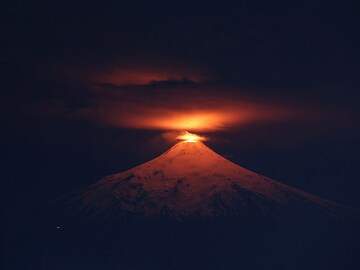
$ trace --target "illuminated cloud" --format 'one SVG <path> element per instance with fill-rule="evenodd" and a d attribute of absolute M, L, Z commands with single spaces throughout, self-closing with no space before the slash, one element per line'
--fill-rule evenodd
<path fill-rule="evenodd" d="M 301 110 L 298 110 L 277 104 L 271 104 L 245 99 L 233 98 L 229 95 L 219 94 L 219 91 L 211 90 L 207 87 L 185 88 L 148 89 L 145 87 L 135 88 L 106 88 L 97 89 L 97 93 L 88 107 L 78 110 L 77 113 L 82 118 L 94 120 L 103 125 L 108 126 L 127 128 L 155 130 L 177 130 L 200 131 L 209 131 L 222 130 L 253 122 L 272 121 L 280 121 L 298 117 L 302 114 Z"/>
<path fill-rule="evenodd" d="M 67 102 L 67 98 L 53 101 L 45 101 L 42 105 L 49 114 L 60 114 L 71 119 L 88 121 L 102 126 L 135 129 L 168 131 L 173 130 L 178 132 L 171 135 L 171 140 L 175 139 L 179 131 L 200 132 L 207 132 L 227 130 L 252 124 L 291 121 L 303 121 L 307 122 L 326 121 L 330 119 L 336 119 L 337 112 L 330 112 L 319 107 L 317 103 L 312 104 L 307 102 L 305 108 L 294 96 L 268 97 L 264 91 L 259 95 L 248 89 L 236 88 L 212 82 L 212 78 L 205 75 L 194 68 L 183 65 L 163 65 L 159 64 L 152 67 L 148 64 L 137 64 L 125 65 L 98 70 L 79 72 L 86 86 L 79 98 L 79 102 L 73 106 Z"/>

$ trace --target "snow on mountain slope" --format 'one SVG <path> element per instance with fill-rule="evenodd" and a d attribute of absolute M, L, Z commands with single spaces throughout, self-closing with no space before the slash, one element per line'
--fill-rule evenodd
<path fill-rule="evenodd" d="M 344 215 L 343 207 L 337 204 L 308 193 L 293 188 L 255 173 L 233 163 L 214 152 L 201 142 L 188 142 L 184 141 L 177 144 L 160 156 L 148 162 L 124 172 L 108 176 L 97 183 L 90 186 L 72 199 L 72 207 L 77 211 L 93 217 L 100 215 L 115 219 L 127 214 L 145 216 L 171 215 L 178 218 L 193 217 L 238 217 L 244 219 L 251 217 L 275 217 L 290 213 L 315 214 L 319 213 L 338 217 Z"/>

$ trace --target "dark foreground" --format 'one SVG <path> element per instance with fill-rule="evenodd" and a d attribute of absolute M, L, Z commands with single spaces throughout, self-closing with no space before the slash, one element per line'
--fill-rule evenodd
<path fill-rule="evenodd" d="M 359 247 L 359 230 L 356 224 L 350 221 L 346 223 L 314 217 L 307 218 L 302 217 L 280 222 L 259 221 L 247 222 L 232 220 L 196 220 L 178 221 L 166 219 L 143 220 L 139 219 L 115 224 L 89 224 L 53 219 L 28 220 L 25 229 L 7 235 L 5 253 L 5 270 L 16 269 L 76 270 L 85 269 L 89 270 L 96 269 L 106 270 L 115 269 L 272 269 L 349 269 L 360 269 Z"/>

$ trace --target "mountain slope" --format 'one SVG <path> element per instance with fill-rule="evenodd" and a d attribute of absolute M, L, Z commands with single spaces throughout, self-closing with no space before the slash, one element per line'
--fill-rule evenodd
<path fill-rule="evenodd" d="M 268 217 L 273 218 L 280 218 L 285 215 L 304 214 L 325 215 L 323 216 L 342 218 L 347 216 L 347 212 L 344 207 L 311 194 L 293 188 L 255 173 L 233 163 L 214 152 L 201 142 L 188 142 L 184 141 L 177 144 L 159 157 L 127 171 L 109 176 L 94 184 L 72 198 L 69 202 L 72 210 L 92 218 L 99 216 L 115 219 L 130 215 L 141 216 L 172 216 L 177 218 L 196 217 L 234 217 L 243 219 Z"/>

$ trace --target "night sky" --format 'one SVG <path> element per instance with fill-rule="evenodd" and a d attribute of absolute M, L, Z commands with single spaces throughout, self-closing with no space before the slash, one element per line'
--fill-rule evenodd
<path fill-rule="evenodd" d="M 355 4 L 303 1 L 297 4 L 292 1 L 259 3 L 255 1 L 211 4 L 186 1 L 162 3 L 133 1 L 129 4 L 123 1 L 36 1 L 9 1 L 1 6 L 1 118 L 2 188 L 5 215 L 12 213 L 9 219 L 27 220 L 13 213 L 32 212 L 61 195 L 88 185 L 107 175 L 125 170 L 154 158 L 173 145 L 177 134 L 184 129 L 209 138 L 205 143 L 218 153 L 242 166 L 287 184 L 349 206 L 360 207 L 359 127 L 360 47 L 360 35 L 357 27 L 358 11 Z"/>

